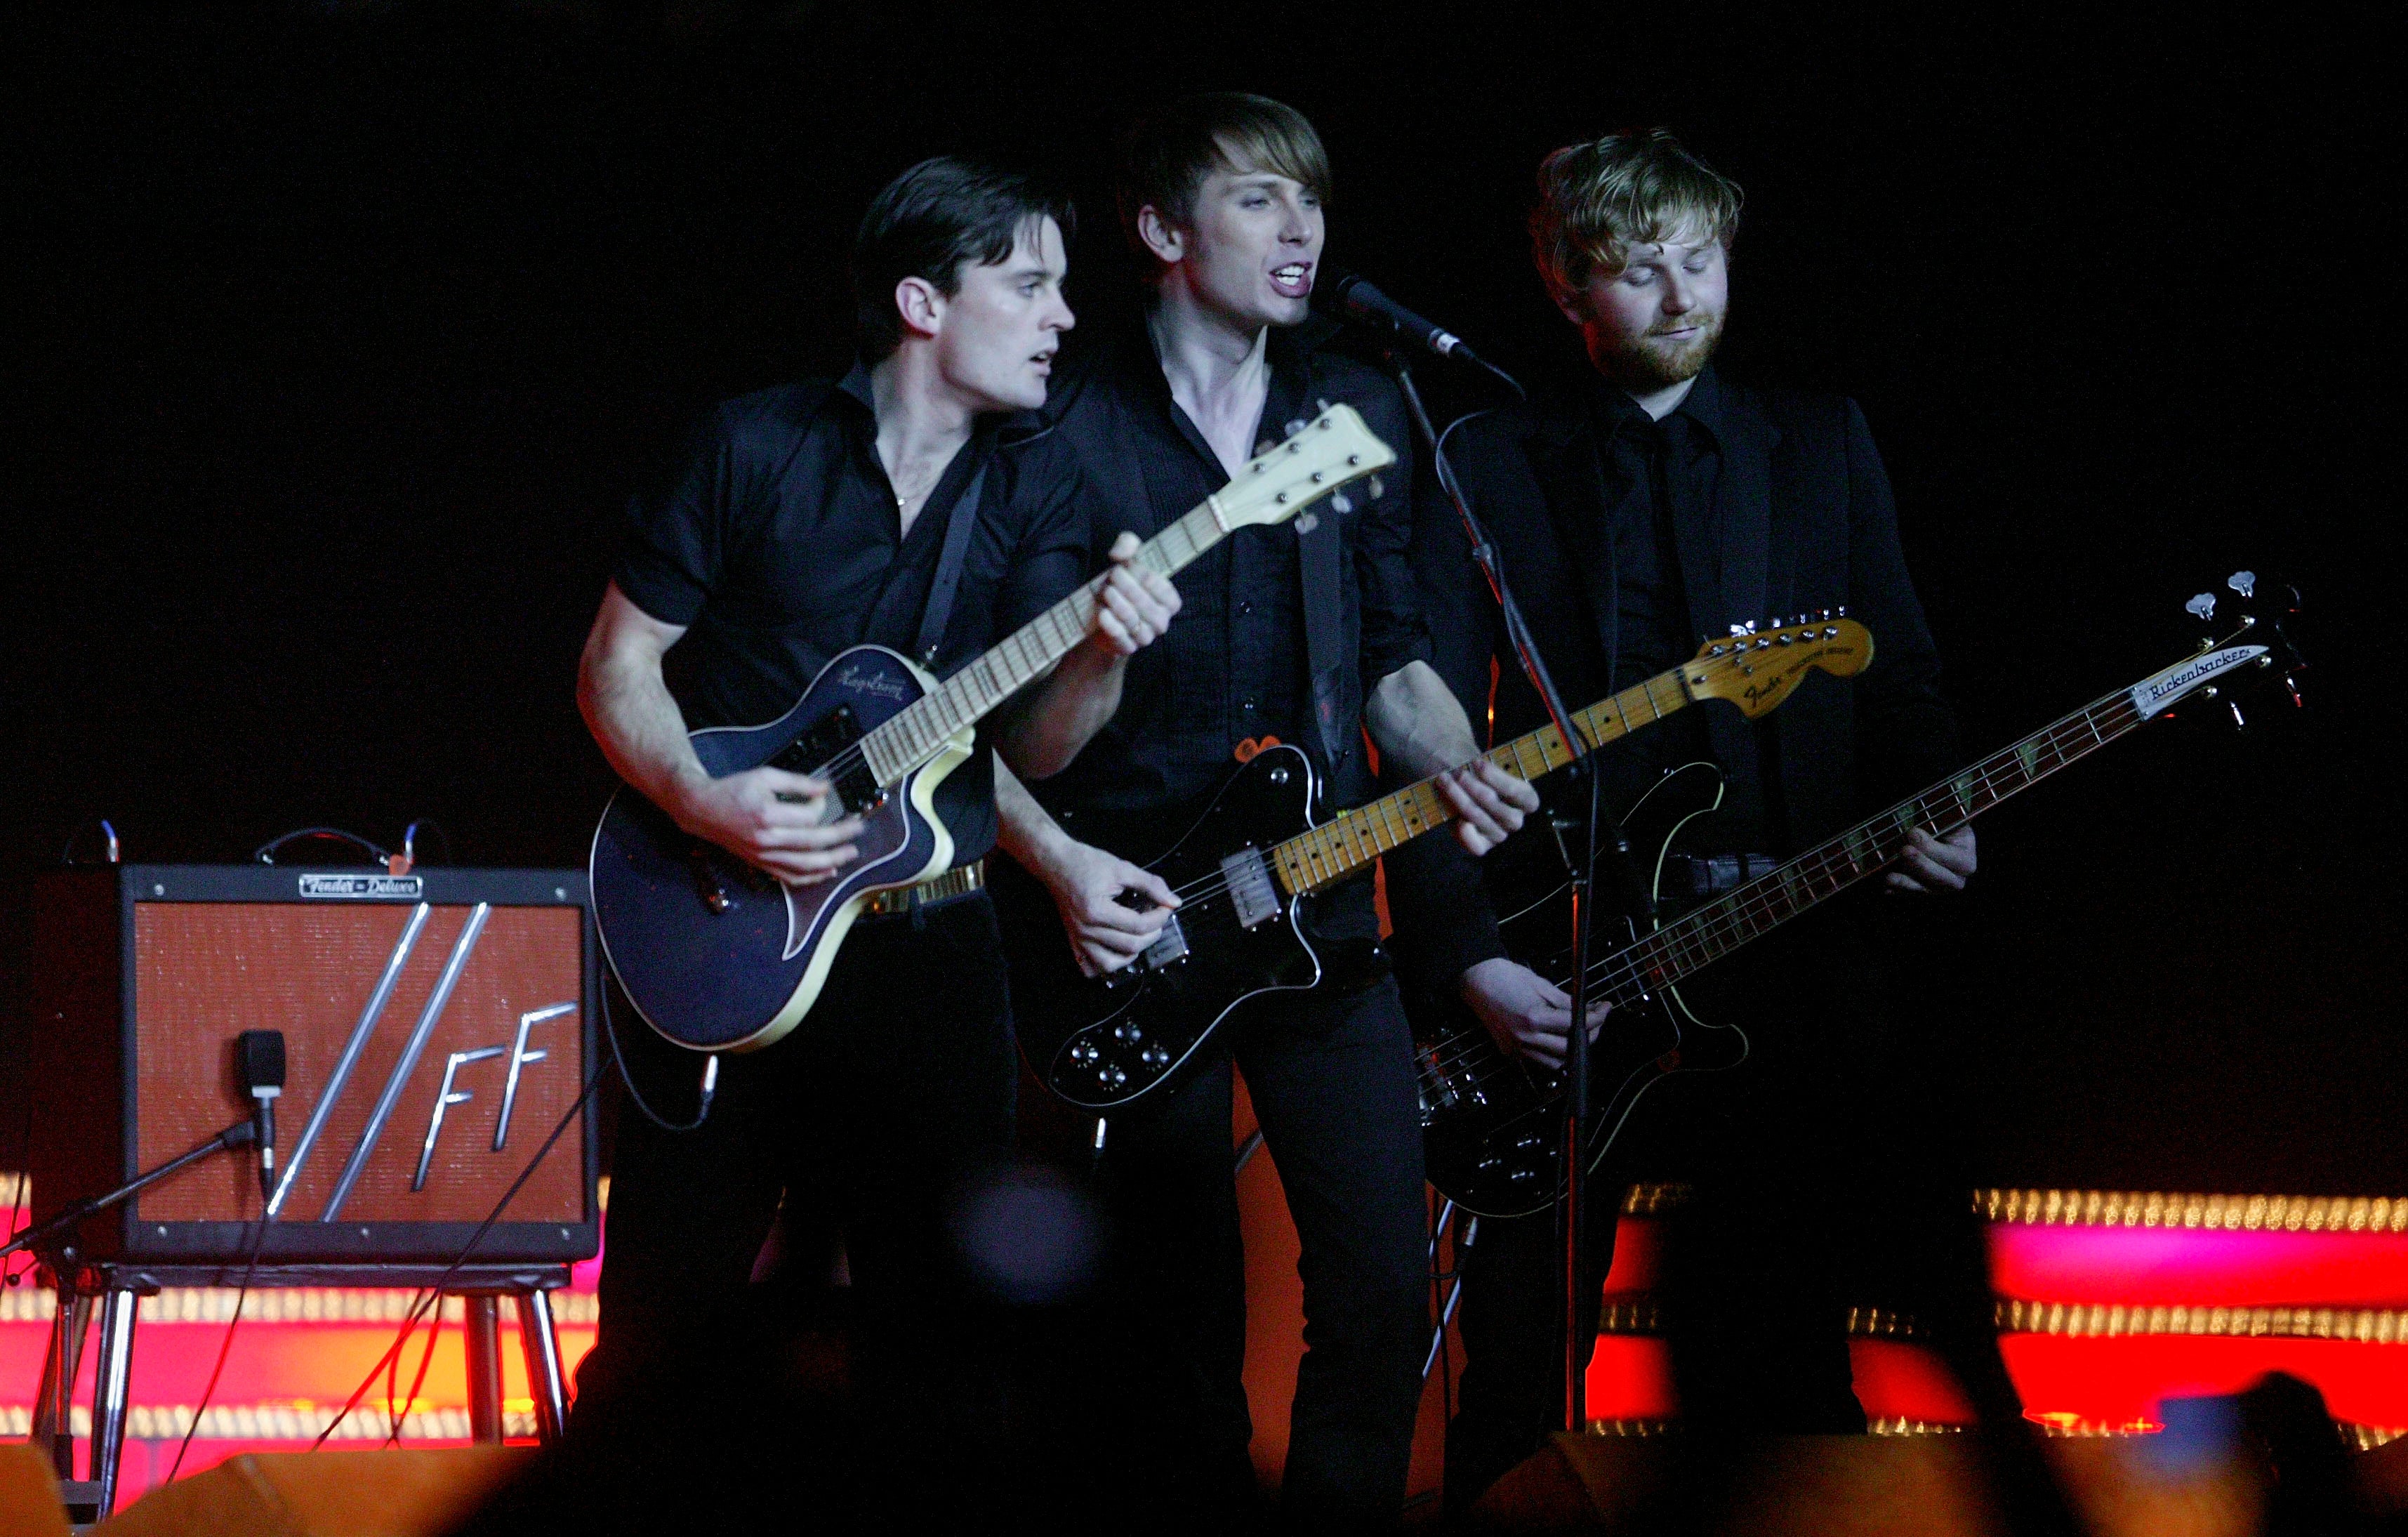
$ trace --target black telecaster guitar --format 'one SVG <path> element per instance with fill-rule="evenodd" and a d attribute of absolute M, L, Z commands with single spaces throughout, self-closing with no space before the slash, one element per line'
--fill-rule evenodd
<path fill-rule="evenodd" d="M 2244 617 L 2236 630 L 2185 660 L 2077 710 L 1944 782 L 1867 820 L 1765 875 L 1650 929 L 1633 922 L 1590 968 L 1590 994 L 1614 1005 L 1591 1051 L 1597 1113 L 1588 1144 L 1591 1167 L 1603 1157 L 1642 1093 L 1671 1071 L 1729 1067 L 1746 1056 L 1746 1040 L 1735 1027 L 1708 1027 L 1688 1012 L 1675 985 L 1724 955 L 1897 862 L 1914 827 L 1943 834 L 2199 693 L 2213 697 L 2226 675 L 2290 661 L 2279 626 Z M 1506 1055 L 1459 999 L 1409 999 L 1419 1061 L 1428 1179 L 1440 1191 L 1476 1214 L 1516 1215 L 1546 1208 L 1558 1199 L 1561 1076 Z M 1663 855 L 1684 824 L 1719 805 L 1724 785 L 1718 768 L 1694 763 L 1659 780 L 1625 820 L 1626 836 L 1662 877 Z M 1566 986 L 1570 971 L 1567 897 L 1562 886 L 1499 923 L 1510 952 L 1553 983 Z M 2245 571 L 2229 583 L 2246 598 L 2256 584 Z M 2191 611 L 2214 607 L 2203 595 Z"/>
<path fill-rule="evenodd" d="M 860 857 L 825 883 L 789 887 L 724 850 L 685 833 L 644 797 L 624 788 L 613 797 L 595 836 L 590 863 L 594 910 L 608 958 L 635 1007 L 666 1038 L 699 1051 L 744 1051 L 768 1045 L 793 1028 L 812 1006 L 846 932 L 872 895 L 920 882 L 951 867 L 954 842 L 933 808 L 935 787 L 972 752 L 974 725 L 1051 668 L 1084 638 L 1094 612 L 1098 577 L 939 684 L 905 656 L 877 645 L 855 646 L 832 659 L 788 713 L 765 726 L 696 731 L 690 740 L 714 778 L 768 764 L 822 778 L 836 787 L 830 816 L 861 815 Z M 1139 561 L 1166 577 L 1181 570 L 1239 526 L 1281 524 L 1326 494 L 1393 463 L 1395 457 L 1349 406 L 1332 407 L 1144 545 Z"/>
<path fill-rule="evenodd" d="M 1316 826 L 1314 771 L 1303 752 L 1273 744 L 1242 765 L 1176 842 L 1147 863 L 1182 899 L 1154 944 L 1125 970 L 1102 980 L 1082 977 L 1050 911 L 1025 917 L 1011 953 L 1015 1024 L 1030 1062 L 1050 1090 L 1073 1104 L 1098 1113 L 1117 1112 L 1177 1079 L 1223 1021 L 1250 997 L 1313 987 L 1325 970 L 1310 933 L 1309 898 L 1368 869 L 1381 855 L 1454 820 L 1435 782 L 1426 780 Z M 1873 641 L 1861 624 L 1826 615 L 1705 645 L 1694 659 L 1572 715 L 1573 726 L 1596 745 L 1617 740 L 1699 699 L 1726 698 L 1752 718 L 1772 710 L 1813 670 L 1851 677 L 1870 660 Z M 1533 779 L 1570 762 L 1561 736 L 1551 725 L 1494 749 L 1487 759 L 1521 778 Z M 1113 848 L 1125 857 L 1143 860 L 1144 849 Z"/>

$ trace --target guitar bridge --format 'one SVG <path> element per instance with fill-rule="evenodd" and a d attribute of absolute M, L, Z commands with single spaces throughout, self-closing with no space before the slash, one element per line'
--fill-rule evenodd
<path fill-rule="evenodd" d="M 1186 957 L 1190 952 L 1177 917 L 1173 915 L 1168 919 L 1154 941 L 1140 955 L 1139 960 L 1148 968 L 1157 970 Z"/>
<path fill-rule="evenodd" d="M 1240 927 L 1250 929 L 1279 915 L 1281 909 L 1277 891 L 1261 853 L 1250 846 L 1222 859 L 1221 866 Z"/>

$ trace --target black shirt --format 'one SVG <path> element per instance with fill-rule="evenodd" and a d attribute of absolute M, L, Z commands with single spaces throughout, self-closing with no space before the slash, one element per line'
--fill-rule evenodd
<path fill-rule="evenodd" d="M 867 372 L 857 366 L 841 383 L 785 385 L 723 403 L 706 417 L 667 485 L 631 502 L 614 578 L 622 593 L 655 620 L 689 627 L 667 656 L 667 679 L 690 728 L 766 723 L 784 713 L 834 654 L 867 641 L 910 653 L 953 508 L 981 464 L 988 467 L 976 524 L 933 672 L 948 677 L 1077 584 L 1088 571 L 1077 467 L 1058 444 L 983 417 L 904 535 L 892 488 L 875 448 L 876 424 Z M 957 865 L 981 858 L 996 841 L 991 761 L 983 748 L 939 786 L 935 804 L 953 838 Z"/>
<path fill-rule="evenodd" d="M 1700 373 L 1677 408 L 1655 420 L 1624 390 L 1599 380 L 1591 385 L 1600 496 L 1617 596 L 1616 648 L 1610 685 L 1615 692 L 1668 670 L 1694 654 L 1706 631 L 1695 614 L 1718 611 L 1720 531 L 1715 509 L 1723 429 L 1721 387 L 1711 368 Z M 1608 749 L 1608 787 L 1617 804 L 1627 804 L 1670 768 L 1715 757 L 1705 725 L 1704 706 L 1686 711 Z M 1770 845 L 1760 748 L 1751 732 L 1741 745 L 1750 761 L 1724 766 L 1729 782 L 1723 808 L 1693 829 L 1692 844 L 1728 852 L 1757 851 Z M 1681 558 L 1684 550 L 1704 567 L 1690 573 Z M 1692 603 L 1693 581 L 1706 601 Z M 1592 701 L 1566 700 L 1575 710 Z"/>
<path fill-rule="evenodd" d="M 1163 639 L 1130 659 L 1118 712 L 1064 772 L 1033 788 L 1074 834 L 1123 845 L 1118 852 L 1148 857 L 1182 830 L 1182 818 L 1229 776 L 1240 742 L 1270 736 L 1307 750 L 1326 776 L 1332 808 L 1368 801 L 1375 786 L 1360 746 L 1360 702 L 1380 680 L 1429 654 L 1406 552 L 1411 536 L 1411 441 L 1400 395 L 1382 374 L 1323 348 L 1333 329 L 1318 320 L 1269 333 L 1267 356 L 1271 375 L 1256 442 L 1278 442 L 1329 404 L 1350 403 L 1398 456 L 1375 495 L 1360 484 L 1318 512 L 1340 519 L 1343 650 L 1355 663 L 1334 733 L 1346 746 L 1336 765 L 1324 761 L 1310 682 L 1297 524 L 1240 528 L 1175 578 L 1183 606 Z M 1090 553 L 1096 567 L 1123 528 L 1149 538 L 1228 482 L 1226 468 L 1172 395 L 1149 335 L 1135 329 L 1059 382 L 1047 414 L 1078 456 L 1090 496 Z M 1148 814 L 1162 839 L 1149 850 L 1109 833 Z M 1368 880 L 1329 910 L 1353 912 L 1357 927 L 1371 912 Z"/>
<path fill-rule="evenodd" d="M 1164 639 L 1130 660 L 1121 709 L 1067 771 L 1047 783 L 1048 798 L 1098 810 L 1144 811 L 1196 801 L 1226 780 L 1240 741 L 1270 735 L 1319 754 L 1312 713 L 1296 524 L 1240 528 L 1175 578 L 1183 606 Z M 1330 403 L 1354 404 L 1400 460 L 1382 475 L 1379 497 L 1358 486 L 1338 515 L 1344 534 L 1340 585 L 1361 691 L 1429 652 L 1404 550 L 1411 537 L 1409 441 L 1395 387 L 1370 368 L 1315 350 L 1317 337 L 1296 330 L 1273 330 L 1268 345 L 1271 377 L 1256 442 L 1274 445 Z M 1059 432 L 1076 450 L 1093 491 L 1090 537 L 1096 565 L 1124 527 L 1148 538 L 1228 482 L 1222 463 L 1173 397 L 1149 338 L 1141 331 L 1124 338 L 1060 390 Z M 1332 804 L 1348 806 L 1367 797 L 1371 782 L 1358 749 L 1333 774 Z M 1336 723 L 1343 739 L 1359 734 L 1359 697 L 1354 717 Z"/>

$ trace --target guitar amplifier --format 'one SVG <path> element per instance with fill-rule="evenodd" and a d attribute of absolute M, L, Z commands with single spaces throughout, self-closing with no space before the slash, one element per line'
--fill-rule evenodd
<path fill-rule="evenodd" d="M 278 1029 L 286 1041 L 287 1085 L 275 1105 L 279 1181 L 259 1253 L 264 1262 L 394 1264 L 452 1261 L 576 1101 L 592 1067 L 600 965 L 582 870 L 437 869 L 408 874 L 256 866 L 107 866 L 47 874 L 35 889 L 31 1173 L 35 1220 L 116 1187 L 250 1114 L 233 1058 L 239 1032 Z M 77 1251 L 87 1261 L 220 1264 L 248 1256 L 263 1206 L 256 1153 L 247 1148 L 209 1157 L 81 1224 Z M 581 1109 L 476 1248 L 475 1262 L 566 1261 L 598 1250 L 595 1127 Z"/>

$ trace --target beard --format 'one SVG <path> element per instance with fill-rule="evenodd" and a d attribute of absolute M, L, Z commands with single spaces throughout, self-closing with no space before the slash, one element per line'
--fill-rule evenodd
<path fill-rule="evenodd" d="M 1634 395 L 1645 395 L 1676 386 L 1695 378 L 1708 363 L 1721 339 L 1727 313 L 1726 309 L 1707 317 L 1693 317 L 1699 329 L 1698 335 L 1677 341 L 1651 331 L 1634 339 L 1621 340 L 1614 349 L 1593 357 L 1600 372 L 1618 386 Z"/>

